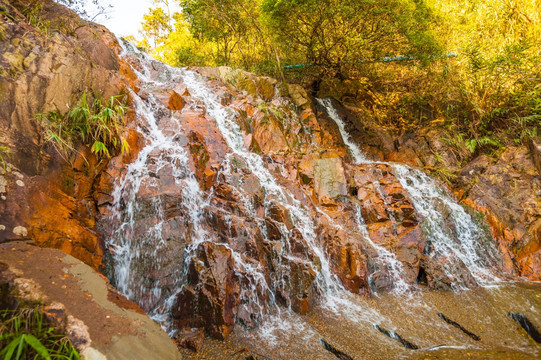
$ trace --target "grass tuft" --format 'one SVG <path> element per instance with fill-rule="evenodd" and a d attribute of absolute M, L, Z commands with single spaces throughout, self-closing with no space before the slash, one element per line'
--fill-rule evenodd
<path fill-rule="evenodd" d="M 37 359 L 56 360 L 80 360 L 80 356 L 67 336 L 62 334 L 45 319 L 41 309 L 37 308 L 24 308 L 13 310 L 0 310 L 0 359 L 7 360 Z"/>

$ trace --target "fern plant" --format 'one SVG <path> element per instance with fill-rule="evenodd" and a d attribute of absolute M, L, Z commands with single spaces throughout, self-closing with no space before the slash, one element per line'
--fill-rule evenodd
<path fill-rule="evenodd" d="M 129 153 L 129 146 L 122 134 L 125 126 L 125 115 L 127 107 L 123 105 L 123 95 L 112 96 L 104 103 L 101 98 L 96 98 L 92 104 L 88 104 L 87 96 L 84 92 L 77 105 L 63 116 L 58 110 L 44 114 L 36 114 L 37 118 L 42 120 L 46 124 L 48 141 L 52 142 L 66 160 L 75 151 L 74 142 L 81 141 L 89 146 L 92 153 L 96 154 L 98 158 L 111 157 L 112 152 Z"/>

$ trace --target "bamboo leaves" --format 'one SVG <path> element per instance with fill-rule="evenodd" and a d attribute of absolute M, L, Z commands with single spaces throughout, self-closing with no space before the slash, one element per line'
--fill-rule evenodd
<path fill-rule="evenodd" d="M 90 105 L 84 92 L 77 106 L 63 115 L 58 111 L 41 114 L 36 114 L 36 118 L 43 122 L 47 130 L 47 140 L 53 144 L 64 159 L 68 160 L 70 156 L 75 150 L 74 144 L 79 141 L 90 146 L 90 151 L 100 158 L 110 158 L 112 153 L 129 153 L 129 146 L 123 135 L 125 123 L 125 114 L 127 107 L 123 105 L 123 97 L 119 95 L 111 97 L 104 102 L 100 98 L 96 98 Z"/>

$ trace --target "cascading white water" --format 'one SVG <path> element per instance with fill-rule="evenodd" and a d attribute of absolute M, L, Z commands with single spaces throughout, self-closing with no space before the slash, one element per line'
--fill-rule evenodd
<path fill-rule="evenodd" d="M 155 320 L 166 322 L 175 298 L 185 283 L 188 266 L 201 243 L 210 242 L 228 249 L 234 261 L 235 273 L 240 279 L 240 301 L 248 304 L 255 318 L 261 319 L 272 308 L 281 313 L 276 298 L 277 292 L 285 287 L 284 275 L 294 261 L 307 261 L 316 275 L 315 285 L 322 304 L 336 313 L 355 314 L 355 320 L 371 322 L 382 320 L 377 311 L 359 307 L 331 269 L 330 262 L 318 238 L 316 220 L 311 218 L 311 211 L 303 207 L 300 202 L 267 168 L 261 156 L 245 148 L 243 135 L 238 122 L 239 113 L 225 105 L 201 75 L 189 70 L 172 68 L 150 59 L 127 44 L 123 56 L 136 65 L 134 69 L 139 77 L 140 93 L 130 92 L 138 118 L 138 131 L 144 135 L 145 143 L 136 160 L 128 166 L 124 177 L 118 180 L 114 192 L 114 214 L 110 220 L 110 235 L 107 245 L 113 251 L 114 281 L 117 288 L 148 311 Z M 290 232 L 283 223 L 278 225 L 282 234 L 275 273 L 268 277 L 263 267 L 235 249 L 233 238 L 229 244 L 214 238 L 205 218 L 211 205 L 212 190 L 207 193 L 202 190 L 194 173 L 190 168 L 191 157 L 186 149 L 186 143 L 179 140 L 182 129 L 179 113 L 173 113 L 154 97 L 153 92 L 180 86 L 186 86 L 190 95 L 186 108 L 203 110 L 210 121 L 214 121 L 230 151 L 222 160 L 219 176 L 232 177 L 233 158 L 239 159 L 245 164 L 247 172 L 255 176 L 264 190 L 263 203 L 266 217 L 272 202 L 277 202 L 287 210 L 294 228 L 300 232 L 305 246 L 314 256 L 313 260 L 301 259 L 291 252 Z M 456 238 L 457 244 L 448 247 L 440 234 L 429 237 L 433 248 L 441 256 L 450 251 L 467 266 L 476 278 L 492 280 L 483 270 L 485 264 L 478 258 L 462 257 L 463 243 L 475 244 L 472 219 L 449 197 L 442 200 L 456 218 L 456 230 L 471 230 Z M 140 189 L 150 189 L 160 186 L 159 173 L 170 173 L 179 192 L 175 215 L 183 219 L 185 235 L 179 234 L 186 245 L 181 252 L 175 253 L 168 250 L 168 239 L 164 238 L 164 229 L 169 225 L 165 209 L 167 198 L 139 194 Z M 420 191 L 423 186 L 438 189 L 437 183 L 429 181 L 408 168 L 392 165 L 397 177 L 409 193 L 418 212 L 422 215 L 424 228 L 437 227 L 439 213 L 429 198 L 433 194 Z M 404 281 L 402 265 L 393 253 L 371 241 L 359 208 L 357 208 L 357 232 L 377 251 L 380 264 L 392 276 L 396 293 L 407 293 L 411 287 Z M 318 100 L 336 122 L 356 164 L 370 163 L 348 135 L 343 122 L 329 100 Z M 255 220 L 263 236 L 268 241 L 265 220 L 258 214 L 250 198 L 232 186 L 238 192 L 248 217 Z M 161 266 L 167 266 L 167 280 L 165 286 L 163 278 L 156 279 L 147 275 L 160 271 Z M 165 118 L 174 129 L 164 129 L 161 121 Z"/>
<path fill-rule="evenodd" d="M 371 239 L 368 231 L 359 205 L 356 205 L 356 219 L 357 225 L 361 234 L 364 238 L 377 252 L 378 256 L 378 260 L 384 268 L 386 268 L 392 277 L 393 278 L 394 292 L 400 294 L 404 294 L 411 290 L 411 286 L 407 284 L 403 277 L 404 270 L 401 262 L 395 257 L 397 256 L 382 246 L 375 244 Z"/>
<path fill-rule="evenodd" d="M 316 287 L 323 300 L 337 308 L 345 301 L 341 295 L 347 292 L 330 269 L 329 261 L 317 238 L 314 220 L 310 218 L 310 214 L 290 192 L 280 185 L 266 167 L 261 156 L 245 149 L 242 133 L 236 121 L 237 113 L 229 107 L 224 106 L 202 76 L 192 71 L 172 68 L 160 63 L 160 71 L 152 71 L 157 63 L 127 43 L 125 45 L 123 57 L 135 64 L 134 70 L 137 74 L 144 99 L 134 92 L 130 92 L 138 118 L 138 131 L 145 136 L 145 145 L 134 162 L 127 167 L 126 175 L 117 181 L 114 193 L 114 214 L 109 220 L 110 235 L 106 245 L 113 251 L 114 282 L 117 288 L 148 311 L 156 321 L 166 322 L 175 296 L 180 292 L 185 281 L 186 270 L 193 255 L 200 244 L 207 241 L 217 243 L 203 224 L 206 210 L 209 205 L 211 196 L 202 191 L 194 174 L 190 169 L 188 153 L 177 135 L 183 130 L 179 119 L 152 95 L 152 91 L 175 87 L 180 83 L 186 86 L 196 107 L 202 106 L 209 117 L 215 121 L 231 152 L 225 158 L 219 172 L 227 174 L 231 166 L 230 157 L 239 156 L 246 164 L 250 173 L 256 176 L 265 192 L 264 206 L 268 207 L 272 201 L 278 201 L 288 212 L 294 226 L 301 234 L 306 246 L 317 257 L 311 266 L 316 274 Z M 170 170 L 178 187 L 181 191 L 178 213 L 186 217 L 186 227 L 189 231 L 185 237 L 187 244 L 184 252 L 171 261 L 167 242 L 163 237 L 162 229 L 166 224 L 162 200 L 158 197 L 150 198 L 150 211 L 147 204 L 143 204 L 139 192 L 141 185 L 160 187 L 156 174 L 165 169 Z M 260 312 L 255 316 L 261 318 L 269 306 L 280 312 L 275 299 L 275 292 L 282 284 L 284 275 L 279 275 L 269 283 L 260 264 L 254 264 L 226 243 L 219 242 L 231 251 L 237 275 L 246 278 L 242 282 L 240 300 L 250 302 L 252 311 Z M 299 260 L 290 251 L 289 232 L 282 223 L 282 249 L 279 255 L 280 267 L 288 268 L 288 262 Z M 146 275 L 158 270 L 166 261 L 170 274 L 168 286 L 163 286 L 160 280 L 150 280 Z M 255 218 L 266 236 L 265 222 L 258 217 L 249 199 L 241 196 L 251 217 Z M 174 123 L 174 130 L 161 128 L 160 122 L 164 116 L 170 116 Z M 151 224 L 142 224 L 145 210 L 155 221 Z M 261 299 L 267 299 L 264 305 Z"/>
<path fill-rule="evenodd" d="M 331 119 L 336 123 L 338 127 L 344 143 L 350 151 L 353 158 L 355 164 L 359 164 L 366 163 L 370 162 L 362 152 L 356 143 L 352 141 L 345 127 L 345 125 L 332 103 L 330 97 L 325 99 L 316 99 L 320 105 L 322 105 L 326 110 Z"/>
<path fill-rule="evenodd" d="M 145 145 L 140 151 L 136 160 L 127 166 L 126 175 L 117 182 L 113 193 L 114 201 L 114 214 L 110 220 L 112 230 L 106 245 L 114 251 L 114 282 L 117 288 L 129 298 L 148 310 L 150 316 L 159 321 L 165 320 L 170 306 L 170 299 L 182 284 L 182 275 L 185 267 L 181 256 L 171 263 L 170 271 L 174 274 L 165 294 L 158 280 L 152 281 L 134 276 L 135 273 L 148 273 L 159 270 L 160 264 L 171 255 L 167 253 L 167 245 L 162 233 L 164 222 L 163 205 L 159 197 L 153 197 L 149 200 L 151 209 L 144 209 L 138 193 L 143 181 L 147 187 L 159 187 L 160 183 L 156 179 L 156 174 L 163 170 L 170 170 L 176 184 L 181 191 L 182 203 L 182 212 L 186 214 L 191 227 L 190 237 L 196 244 L 208 238 L 208 234 L 201 225 L 201 217 L 208 203 L 193 173 L 189 171 L 188 154 L 178 140 L 175 132 L 165 133 L 159 126 L 159 116 L 168 110 L 148 92 L 144 100 L 132 91 L 130 94 L 138 116 L 137 129 L 145 138 Z M 132 45 L 120 43 L 125 46 L 122 56 L 136 56 L 142 63 L 142 73 L 136 70 L 143 89 L 150 89 L 165 85 L 173 76 L 178 76 L 178 69 L 167 69 L 172 73 L 164 79 L 153 78 L 148 70 L 148 65 L 152 61 L 143 54 L 138 52 Z M 155 223 L 138 226 L 141 211 L 151 212 Z M 173 116 L 177 129 L 181 129 L 180 120 Z M 134 268 L 143 268 L 136 272 Z M 148 293 L 153 295 L 150 299 Z"/>
<path fill-rule="evenodd" d="M 500 280 L 490 269 L 498 269 L 498 252 L 492 241 L 488 239 L 483 230 L 464 209 L 456 202 L 445 188 L 420 170 L 412 169 L 404 165 L 392 164 L 393 171 L 403 187 L 407 190 L 417 212 L 423 219 L 422 223 L 430 245 L 433 249 L 431 256 L 442 256 L 447 258 L 451 261 L 446 265 L 448 275 L 454 277 L 453 268 L 459 262 L 463 263 L 479 284 L 483 284 Z M 455 280 L 453 284 L 455 288 L 462 288 L 460 281 Z"/>
<path fill-rule="evenodd" d="M 206 82 L 200 75 L 190 71 L 186 71 L 183 78 L 184 82 L 188 87 L 192 96 L 202 101 L 205 105 L 207 112 L 216 122 L 223 136 L 233 153 L 239 155 L 247 164 L 251 173 L 257 177 L 267 194 L 281 203 L 291 214 L 294 225 L 302 234 L 309 248 L 314 251 L 321 265 L 319 269 L 315 265 L 313 269 L 317 271 L 317 280 L 321 290 L 333 293 L 343 291 L 343 286 L 331 272 L 329 262 L 323 250 L 317 242 L 314 222 L 310 217 L 308 212 L 303 209 L 298 200 L 284 188 L 279 185 L 274 177 L 265 166 L 262 159 L 259 155 L 245 149 L 241 130 L 235 119 L 237 115 L 233 110 L 221 104 L 219 97 L 207 87 Z"/>
<path fill-rule="evenodd" d="M 359 147 L 351 140 L 345 128 L 345 124 L 338 114 L 330 99 L 318 99 L 319 103 L 326 108 L 329 115 L 337 124 L 344 142 L 349 149 L 356 164 L 386 164 L 391 166 L 396 177 L 407 192 L 414 206 L 417 213 L 421 218 L 421 224 L 432 249 L 431 256 L 440 256 L 446 258 L 450 261 L 443 265 L 447 274 L 452 280 L 454 289 L 463 289 L 464 285 L 455 274 L 462 262 L 478 283 L 485 284 L 501 280 L 490 269 L 498 269 L 498 253 L 492 241 L 488 241 L 483 230 L 464 209 L 452 197 L 442 184 L 431 178 L 419 170 L 410 168 L 406 165 L 366 160 Z M 387 250 L 374 244 L 367 234 L 366 238 L 376 249 L 381 258 L 392 263 L 394 255 L 390 257 Z M 401 270 L 395 265 L 391 267 L 393 273 Z M 446 224 L 448 220 L 452 225 Z"/>

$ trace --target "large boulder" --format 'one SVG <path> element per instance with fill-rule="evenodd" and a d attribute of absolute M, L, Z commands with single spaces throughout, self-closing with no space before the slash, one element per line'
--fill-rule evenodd
<path fill-rule="evenodd" d="M 235 280 L 236 276 L 234 268 L 235 264 L 230 250 L 223 246 L 205 242 L 200 245 L 190 264 L 188 279 L 189 283 L 178 296 L 173 311 L 173 316 L 177 321 L 179 328 L 190 327 L 203 327 L 208 334 L 214 337 L 223 339 L 229 335 L 235 324 L 235 314 L 239 293 L 238 284 Z"/>
<path fill-rule="evenodd" d="M 485 214 L 493 229 L 493 234 L 500 242 L 500 248 L 504 254 L 508 251 L 513 261 L 516 273 L 537 281 L 541 280 L 540 274 L 539 261 L 541 254 L 539 242 L 539 233 L 541 213 L 541 204 L 538 197 L 541 192 L 541 176 L 534 163 L 532 155 L 526 147 L 510 147 L 505 150 L 497 161 L 482 162 L 483 166 L 475 167 L 467 167 L 459 174 L 463 182 L 473 184 L 465 202 Z"/>
<path fill-rule="evenodd" d="M 64 113 L 76 105 L 84 91 L 91 96 L 109 97 L 120 93 L 122 88 L 121 64 L 117 55 L 120 49 L 115 36 L 102 26 L 82 20 L 72 11 L 50 0 L 28 1 L 24 0 L 10 1 L 1 0 L 3 14 L 0 18 L 0 32 L 3 38 L 0 45 L 0 127 L 5 130 L 0 134 L 0 145 L 6 146 L 11 156 L 7 159 L 6 174 L 1 175 L 7 184 L 0 205 L 1 228 L 0 241 L 30 238 L 44 246 L 60 248 L 98 269 L 102 266 L 103 247 L 100 242 L 95 219 L 94 185 L 107 162 L 98 163 L 93 155 L 83 148 L 77 148 L 78 154 L 67 161 L 46 141 L 46 130 L 36 118 L 36 114 L 57 111 Z"/>

